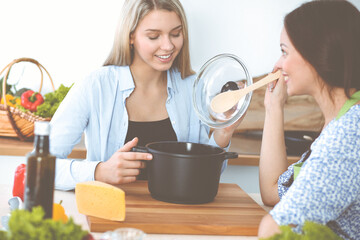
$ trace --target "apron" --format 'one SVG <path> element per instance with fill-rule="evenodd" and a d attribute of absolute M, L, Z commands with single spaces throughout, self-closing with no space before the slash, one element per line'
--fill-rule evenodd
<path fill-rule="evenodd" d="M 337 120 L 339 119 L 348 112 L 349 109 L 353 106 L 359 101 L 360 101 L 360 91 L 357 91 L 347 100 L 340 110 L 335 120 Z M 304 163 L 294 164 L 294 180 L 295 180 L 300 171 L 301 167 L 303 164 Z"/>

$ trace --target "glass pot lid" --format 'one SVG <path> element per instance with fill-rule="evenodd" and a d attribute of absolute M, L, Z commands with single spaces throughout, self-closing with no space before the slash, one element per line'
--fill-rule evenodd
<path fill-rule="evenodd" d="M 252 91 L 238 101 L 231 109 L 221 113 L 214 112 L 211 108 L 211 100 L 218 94 L 227 91 L 241 89 L 252 84 L 252 78 L 248 70 L 243 61 L 236 56 L 231 54 L 221 54 L 212 58 L 205 63 L 199 71 L 193 86 L 193 105 L 198 116 L 203 123 L 213 128 L 223 128 L 229 126 L 241 118 L 245 113 L 249 106 L 252 95 Z"/>

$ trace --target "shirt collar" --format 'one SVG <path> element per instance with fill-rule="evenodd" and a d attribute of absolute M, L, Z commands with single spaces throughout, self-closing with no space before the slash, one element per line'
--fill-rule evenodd
<path fill-rule="evenodd" d="M 117 78 L 118 79 L 120 83 L 120 88 L 119 86 L 120 91 L 124 91 L 132 89 L 136 88 L 135 87 L 134 81 L 130 70 L 129 66 L 122 66 L 124 67 L 120 67 L 119 70 Z"/>
<path fill-rule="evenodd" d="M 134 81 L 129 66 L 124 66 L 119 68 L 118 77 L 118 78 L 120 82 L 120 91 L 133 90 L 135 87 Z M 174 86 L 176 79 L 174 70 L 168 70 L 167 73 L 167 86 L 169 98 L 175 92 L 176 86 Z"/>

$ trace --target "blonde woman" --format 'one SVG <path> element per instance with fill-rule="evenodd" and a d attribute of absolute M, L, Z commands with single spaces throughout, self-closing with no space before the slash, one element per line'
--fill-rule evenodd
<path fill-rule="evenodd" d="M 55 188 L 64 190 L 72 189 L 78 181 L 97 180 L 112 184 L 129 183 L 139 179 L 146 179 L 146 161 L 152 160 L 152 155 L 147 153 L 135 153 L 129 151 L 135 146 L 157 141 L 179 141 L 211 144 L 223 148 L 228 147 L 233 132 L 241 120 L 226 129 L 215 130 L 209 139 L 209 128 L 202 124 L 197 117 L 192 105 L 191 99 L 193 82 L 193 71 L 190 64 L 188 30 L 185 14 L 183 8 L 178 0 L 127 0 L 124 4 L 113 47 L 103 67 L 89 75 L 86 79 L 75 84 L 57 111 L 51 122 L 52 129 L 51 136 L 51 152 L 58 157 L 56 171 Z M 87 147 L 87 157 L 85 161 L 77 161 L 66 158 L 74 146 L 80 141 L 83 132 L 85 132 Z"/>

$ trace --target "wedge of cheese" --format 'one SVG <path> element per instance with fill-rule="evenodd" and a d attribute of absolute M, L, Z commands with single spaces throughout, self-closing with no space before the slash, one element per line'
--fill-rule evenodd
<path fill-rule="evenodd" d="M 77 206 L 79 213 L 87 215 L 101 218 L 110 220 L 121 221 L 125 220 L 125 192 L 119 188 L 102 182 L 96 181 L 91 181 L 87 182 L 83 182 L 76 184 L 75 190 L 76 200 Z"/>

